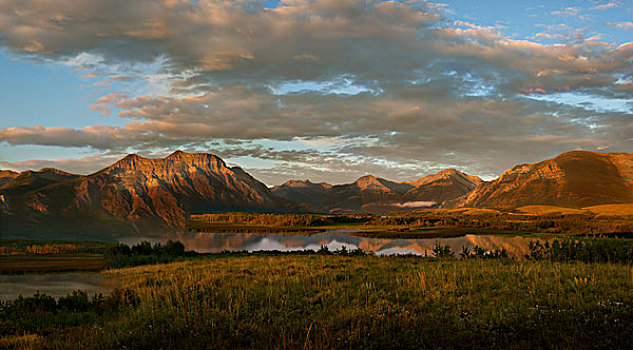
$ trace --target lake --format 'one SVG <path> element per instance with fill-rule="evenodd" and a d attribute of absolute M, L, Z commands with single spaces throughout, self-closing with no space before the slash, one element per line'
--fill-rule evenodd
<path fill-rule="evenodd" d="M 37 292 L 58 298 L 78 289 L 87 292 L 89 297 L 96 293 L 100 293 L 106 296 L 119 284 L 113 275 L 96 273 L 44 273 L 42 274 L 0 275 L 0 300 L 9 300 L 14 299 L 20 295 L 25 296 L 32 296 Z"/>
<path fill-rule="evenodd" d="M 411 254 L 423 256 L 432 255 L 432 250 L 438 242 L 444 245 L 449 245 L 455 253 L 459 253 L 463 247 L 471 248 L 478 246 L 486 250 L 505 249 L 510 257 L 520 258 L 529 252 L 528 243 L 536 239 L 526 236 L 492 235 L 474 235 L 470 234 L 458 237 L 446 238 L 424 238 L 410 239 L 374 238 L 355 236 L 351 230 L 332 230 L 311 235 L 288 235 L 237 233 L 186 233 L 171 237 L 151 238 L 131 237 L 120 241 L 127 244 L 133 244 L 141 240 L 147 240 L 153 243 L 164 242 L 168 239 L 177 239 L 184 243 L 187 250 L 192 250 L 202 253 L 216 253 L 226 251 L 298 251 L 307 249 L 316 251 L 325 245 L 330 251 L 340 249 L 344 246 L 349 250 L 359 249 L 379 255 L 400 254 Z"/>

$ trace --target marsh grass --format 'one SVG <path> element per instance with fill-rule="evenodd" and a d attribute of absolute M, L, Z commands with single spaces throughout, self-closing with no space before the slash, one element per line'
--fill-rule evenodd
<path fill-rule="evenodd" d="M 234 348 L 316 349 L 327 348 L 544 348 L 625 348 L 633 342 L 633 270 L 628 265 L 569 263 L 542 261 L 519 261 L 504 259 L 432 259 L 428 258 L 324 255 L 295 255 L 291 256 L 246 256 L 220 257 L 122 269 L 109 271 L 122 279 L 123 288 L 133 289 L 140 300 L 138 307 L 101 324 L 58 331 L 38 340 L 40 346 L 56 348 L 161 348 L 165 349 Z"/>

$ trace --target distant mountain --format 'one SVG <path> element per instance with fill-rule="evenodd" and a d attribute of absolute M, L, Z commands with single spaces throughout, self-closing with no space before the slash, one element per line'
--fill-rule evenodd
<path fill-rule="evenodd" d="M 503 173 L 498 179 L 484 183 L 468 194 L 445 203 L 444 207 L 489 207 L 535 205 L 551 205 L 567 207 L 583 207 L 602 204 L 633 203 L 633 154 L 625 153 L 598 153 L 583 151 L 574 151 L 561 154 L 555 158 L 532 164 L 519 165 Z"/>
<path fill-rule="evenodd" d="M 86 176 L 73 175 L 50 169 L 34 172 L 21 173 L 1 187 L 3 219 L 3 235 L 38 235 L 45 236 L 51 232 L 76 236 L 123 236 L 132 234 L 149 235 L 184 227 L 187 215 L 194 212 L 233 211 L 279 212 L 300 211 L 301 207 L 289 201 L 276 196 L 264 185 L 238 167 L 228 167 L 222 159 L 210 154 L 190 154 L 178 151 L 162 159 L 149 159 L 133 154 L 94 174 Z"/>
<path fill-rule="evenodd" d="M 354 183 L 334 186 L 323 199 L 319 208 L 332 212 L 338 213 L 353 212 L 375 212 L 392 211 L 397 210 L 396 204 L 402 203 L 402 196 L 405 192 L 413 187 L 407 184 L 394 182 L 384 179 L 368 175 L 357 179 Z"/>
<path fill-rule="evenodd" d="M 324 211 L 335 213 L 358 212 L 386 212 L 436 206 L 443 201 L 456 198 L 474 189 L 482 180 L 477 177 L 465 174 L 453 169 L 449 169 L 433 175 L 429 175 L 416 181 L 395 182 L 370 175 L 364 176 L 358 179 L 353 183 L 333 186 L 328 184 L 314 184 L 308 181 L 290 181 L 280 186 L 272 187 L 273 193 L 281 197 L 297 202 L 307 203 Z"/>
<path fill-rule="evenodd" d="M 19 173 L 14 173 L 15 175 L 3 184 L 0 187 L 0 193 L 8 195 L 24 193 L 35 190 L 70 179 L 81 177 L 81 175 L 72 174 L 51 168 L 45 168 L 38 171 L 29 170 Z"/>
<path fill-rule="evenodd" d="M 478 177 L 466 174 L 453 169 L 448 169 L 435 174 L 426 176 L 414 182 L 408 182 L 415 187 L 405 193 L 404 198 L 409 201 L 421 200 L 425 198 L 433 198 L 433 201 L 439 203 L 459 197 L 471 191 L 484 181 Z"/>
<path fill-rule="evenodd" d="M 272 187 L 271 190 L 277 196 L 299 203 L 305 203 L 318 208 L 323 198 L 333 186 L 325 182 L 319 183 L 313 183 L 308 180 L 300 181 L 302 180 L 290 180 L 279 186 Z"/>
<path fill-rule="evenodd" d="M 0 186 L 10 181 L 17 176 L 18 176 L 18 173 L 8 170 L 0 170 Z"/>

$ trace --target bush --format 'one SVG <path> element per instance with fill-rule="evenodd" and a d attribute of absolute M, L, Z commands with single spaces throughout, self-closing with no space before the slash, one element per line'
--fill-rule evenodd
<path fill-rule="evenodd" d="M 433 249 L 433 253 L 435 257 L 442 258 L 452 257 L 454 256 L 452 252 L 451 247 L 448 245 L 443 245 L 439 242 L 436 242 L 436 246 Z"/>
<path fill-rule="evenodd" d="M 22 334 L 26 332 L 46 333 L 60 327 L 76 326 L 87 323 L 95 323 L 103 313 L 114 313 L 124 309 L 132 309 L 137 307 L 140 300 L 134 291 L 130 289 L 115 289 L 109 297 L 104 297 L 100 294 L 94 295 L 90 300 L 86 292 L 79 290 L 74 291 L 56 300 L 50 296 L 38 293 L 31 297 L 19 297 L 12 301 L 0 302 L 0 336 L 12 334 Z"/>
<path fill-rule="evenodd" d="M 566 262 L 575 261 L 603 263 L 607 262 L 629 264 L 633 263 L 633 241 L 622 239 L 603 239 L 581 240 L 573 240 L 569 239 L 561 240 L 556 239 L 551 242 L 540 243 L 540 241 L 530 242 L 529 245 L 530 253 L 525 256 L 529 260 L 549 260 L 559 262 Z"/>
<path fill-rule="evenodd" d="M 195 255 L 195 253 L 185 251 L 184 244 L 179 241 L 168 240 L 164 245 L 157 243 L 152 246 L 150 242 L 144 241 L 138 243 L 130 247 L 122 243 L 120 243 L 107 249 L 105 253 L 105 268 L 118 268 L 122 267 L 171 262 L 179 259 L 188 255 Z"/>

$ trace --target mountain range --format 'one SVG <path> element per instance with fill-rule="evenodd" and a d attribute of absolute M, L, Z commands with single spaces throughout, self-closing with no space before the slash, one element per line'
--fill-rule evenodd
<path fill-rule="evenodd" d="M 567 152 L 555 158 L 536 163 L 515 166 L 493 181 L 484 181 L 477 177 L 450 169 L 412 181 L 395 182 L 370 175 L 364 176 L 349 184 L 335 185 L 294 180 L 269 188 L 238 167 L 229 167 L 220 157 L 203 153 L 192 154 L 177 151 L 165 158 L 151 159 L 131 154 L 112 165 L 91 175 L 77 175 L 50 168 L 25 172 L 0 171 L 0 237 L 58 237 L 87 238 L 99 236 L 117 237 L 135 235 L 144 236 L 182 229 L 189 214 L 196 213 L 230 211 L 272 212 L 375 213 L 441 207 L 491 207 L 537 205 L 551 205 L 571 207 L 633 202 L 633 155 L 629 153 L 598 153 L 582 151 Z"/>
<path fill-rule="evenodd" d="M 370 175 L 361 177 L 351 184 L 335 185 L 324 183 L 314 184 L 308 180 L 302 181 L 291 180 L 280 186 L 273 187 L 272 192 L 276 195 L 292 201 L 307 203 L 323 211 L 334 213 L 365 212 L 376 213 L 439 206 L 442 202 L 454 199 L 468 193 L 483 182 L 480 178 L 462 173 L 454 169 L 448 169 L 432 175 L 428 175 L 415 181 L 394 182 Z"/>

